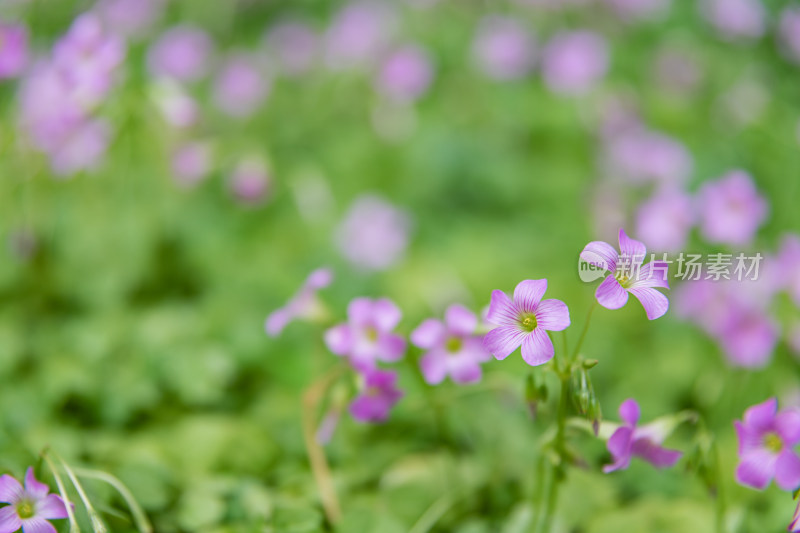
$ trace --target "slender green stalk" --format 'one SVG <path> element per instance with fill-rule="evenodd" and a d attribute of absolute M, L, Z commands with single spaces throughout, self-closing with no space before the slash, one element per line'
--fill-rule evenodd
<path fill-rule="evenodd" d="M 53 475 L 61 497 L 65 505 L 70 526 L 70 533 L 80 533 L 80 527 L 79 527 L 75 517 L 72 503 L 71 503 L 62 480 L 47 451 L 42 453 L 42 457 L 47 464 Z"/>
<path fill-rule="evenodd" d="M 586 336 L 594 309 L 597 305 L 597 301 L 595 299 L 591 305 L 587 314 L 585 322 L 578 341 L 574 350 L 572 354 L 571 360 L 575 359 L 579 353 Z"/>
<path fill-rule="evenodd" d="M 60 456 L 58 458 L 79 495 L 89 515 L 94 533 L 107 533 L 108 529 L 103 522 L 100 516 L 92 505 L 82 486 L 73 471 L 65 461 Z"/>
<path fill-rule="evenodd" d="M 79 468 L 74 469 L 75 474 L 81 477 L 103 481 L 107 483 L 117 490 L 123 498 L 129 507 L 137 528 L 142 533 L 153 533 L 152 527 L 146 515 L 130 491 L 119 479 L 112 475 L 101 471 Z"/>

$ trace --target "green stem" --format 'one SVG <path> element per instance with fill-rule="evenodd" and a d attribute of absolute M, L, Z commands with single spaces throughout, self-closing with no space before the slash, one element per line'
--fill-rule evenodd
<path fill-rule="evenodd" d="M 569 382 L 570 376 L 569 361 L 565 361 L 563 369 L 559 371 L 557 365 L 556 368 L 560 382 L 560 391 L 557 415 L 557 431 L 553 444 L 554 450 L 558 457 L 558 462 L 551 466 L 550 484 L 545 503 L 545 511 L 541 523 L 541 532 L 546 533 L 550 531 L 553 517 L 557 504 L 560 485 L 563 478 L 565 464 L 567 459 L 566 446 L 566 426 L 569 397 Z"/>
<path fill-rule="evenodd" d="M 586 336 L 594 309 L 597 305 L 597 301 L 594 300 L 590 307 L 582 330 L 578 341 L 572 355 L 571 360 L 575 359 L 579 353 Z"/>

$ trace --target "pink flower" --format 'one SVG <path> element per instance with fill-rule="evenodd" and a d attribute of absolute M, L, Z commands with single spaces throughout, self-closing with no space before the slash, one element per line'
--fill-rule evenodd
<path fill-rule="evenodd" d="M 191 187 L 202 181 L 207 176 L 211 169 L 213 155 L 210 143 L 199 141 L 190 141 L 179 146 L 173 151 L 171 163 L 171 169 L 177 183 L 182 186 Z"/>
<path fill-rule="evenodd" d="M 655 249 L 664 252 L 676 252 L 681 251 L 686 243 L 689 232 L 694 224 L 696 218 L 693 200 L 688 194 L 676 189 L 656 191 L 653 196 L 642 204 L 637 211 L 636 224 L 637 234 Z"/>
<path fill-rule="evenodd" d="M 479 321 L 473 312 L 460 305 L 452 305 L 446 310 L 444 323 L 435 319 L 427 319 L 410 334 L 411 343 L 427 351 L 420 360 L 420 367 L 425 381 L 432 385 L 439 384 L 449 375 L 454 382 L 461 384 L 479 382 L 482 376 L 481 364 L 491 359 L 483 345 L 482 338 L 475 333 Z"/>
<path fill-rule="evenodd" d="M 535 63 L 536 43 L 527 29 L 515 19 L 496 15 L 490 15 L 481 20 L 472 47 L 472 52 L 474 61 L 480 70 L 488 77 L 499 81 L 517 79 L 525 76 L 531 72 Z"/>
<path fill-rule="evenodd" d="M 321 268 L 313 271 L 306 279 L 300 288 L 283 307 L 272 312 L 265 321 L 265 331 L 271 338 L 279 335 L 289 323 L 298 318 L 309 319 L 314 317 L 318 312 L 320 305 L 317 295 L 318 291 L 329 286 L 334 278 L 331 270 L 327 268 Z"/>
<path fill-rule="evenodd" d="M 0 80 L 7 78 L 14 78 L 20 75 L 25 68 L 28 62 L 28 33 L 27 28 L 23 25 L 0 22 Z"/>
<path fill-rule="evenodd" d="M 795 305 L 800 307 L 800 237 L 796 234 L 787 234 L 782 239 L 777 259 L 779 272 L 778 273 L 780 288 L 787 291 Z"/>
<path fill-rule="evenodd" d="M 270 186 L 272 181 L 268 172 L 265 162 L 259 157 L 249 157 L 241 160 L 236 166 L 229 177 L 229 187 L 234 196 L 241 202 L 248 205 L 257 205 L 261 203 L 269 193 Z"/>
<path fill-rule="evenodd" d="M 706 18 L 725 40 L 754 39 L 762 36 L 765 31 L 766 23 L 766 15 L 765 10 L 760 0 L 704 0 L 702 7 L 702 12 Z"/>
<path fill-rule="evenodd" d="M 786 55 L 795 63 L 800 63 L 800 6 L 792 6 L 786 8 L 781 12 L 778 33 L 780 43 Z"/>
<path fill-rule="evenodd" d="M 739 442 L 739 464 L 736 470 L 736 478 L 739 483 L 763 491 L 774 477 L 777 484 L 782 490 L 793 491 L 800 487 L 800 458 L 793 449 L 800 441 L 800 412 L 793 409 L 786 409 L 777 413 L 777 398 L 773 398 L 749 408 L 745 412 L 743 422 L 738 421 L 734 422 Z"/>
<path fill-rule="evenodd" d="M 362 374 L 363 382 L 360 393 L 353 401 L 350 406 L 350 413 L 357 421 L 372 423 L 384 422 L 387 418 L 391 409 L 404 395 L 402 391 L 397 388 L 397 373 L 389 370 L 372 369 L 366 371 Z"/>
<path fill-rule="evenodd" d="M 207 72 L 213 50 L 213 43 L 208 35 L 202 30 L 193 26 L 185 25 L 180 25 L 171 28 L 162 34 L 158 41 L 152 45 L 148 53 L 148 67 L 152 75 L 173 78 L 182 81 L 194 81 L 203 77 Z"/>
<path fill-rule="evenodd" d="M 548 43 L 543 53 L 542 68 L 545 83 L 554 92 L 571 95 L 576 95 L 588 92 L 598 81 L 604 77 L 609 67 L 609 55 L 608 46 L 605 39 L 600 35 L 590 31 L 572 31 L 559 33 Z"/>
<path fill-rule="evenodd" d="M 664 15 L 669 6 L 670 0 L 603 0 L 607 5 L 614 10 L 617 15 L 623 20 L 646 19 L 654 19 Z"/>
<path fill-rule="evenodd" d="M 339 356 L 347 356 L 354 367 L 361 371 L 375 368 L 378 361 L 393 362 L 401 360 L 406 350 L 406 342 L 404 338 L 392 332 L 403 316 L 400 310 L 391 300 L 384 298 L 375 300 L 361 297 L 353 299 L 347 308 L 348 322 L 333 327 L 325 332 L 324 340 L 330 351 Z"/>
<path fill-rule="evenodd" d="M 596 290 L 596 297 L 599 304 L 608 309 L 619 309 L 627 303 L 629 294 L 635 296 L 642 304 L 649 320 L 657 319 L 665 314 L 669 306 L 668 298 L 654 288 L 669 288 L 667 277 L 667 264 L 662 261 L 653 261 L 645 265 L 643 263 L 646 253 L 646 247 L 642 242 L 629 238 L 622 228 L 619 232 L 619 254 L 610 243 L 599 241 L 589 242 L 580 255 L 581 259 L 596 267 L 610 272 Z"/>
<path fill-rule="evenodd" d="M 423 49 L 414 45 L 406 45 L 391 52 L 383 61 L 375 81 L 376 89 L 390 99 L 400 102 L 412 102 L 424 95 L 430 85 L 433 78 L 433 68 L 429 57 Z"/>
<path fill-rule="evenodd" d="M 109 29 L 115 33 L 127 37 L 137 37 L 147 32 L 161 16 L 167 0 L 100 0 L 95 8 Z"/>
<path fill-rule="evenodd" d="M 483 340 L 485 348 L 499 360 L 504 359 L 521 346 L 522 357 L 530 366 L 537 366 L 548 362 L 554 355 L 554 347 L 546 331 L 562 331 L 570 325 L 569 309 L 562 301 L 553 299 L 541 300 L 547 288 L 547 279 L 522 281 L 515 287 L 513 302 L 504 292 L 497 290 L 493 291 L 487 320 L 497 327 L 488 333 Z"/>
<path fill-rule="evenodd" d="M 28 467 L 24 482 L 24 487 L 14 478 L 7 474 L 0 477 L 0 502 L 10 504 L 0 510 L 0 533 L 12 533 L 22 528 L 25 533 L 56 533 L 56 528 L 50 524 L 48 520 L 68 518 L 66 506 L 61 497 L 55 494 L 49 494 L 49 487 L 45 484 L 38 481 L 35 477 L 33 467 Z"/>
<path fill-rule="evenodd" d="M 741 169 L 730 172 L 718 180 L 706 183 L 699 190 L 698 194 L 701 234 L 710 242 L 742 246 L 751 242 L 757 230 L 766 219 L 768 211 L 767 202 L 758 192 L 750 175 Z"/>
<path fill-rule="evenodd" d="M 214 100 L 218 108 L 230 116 L 242 118 L 252 115 L 261 105 L 268 93 L 269 85 L 263 74 L 248 55 L 241 53 L 236 53 L 227 58 L 216 78 L 214 84 Z"/>
<path fill-rule="evenodd" d="M 685 182 L 692 172 L 692 157 L 682 143 L 664 134 L 639 127 L 631 127 L 620 133 L 611 135 L 605 146 L 605 162 L 608 173 L 621 176 L 633 183 L 657 182 L 663 184 L 673 184 Z"/>
<path fill-rule="evenodd" d="M 636 427 L 640 417 L 640 409 L 638 403 L 632 399 L 627 399 L 620 405 L 619 414 L 624 424 L 615 431 L 607 442 L 607 447 L 614 460 L 612 464 L 604 466 L 603 471 L 608 474 L 613 471 L 626 469 L 629 465 L 631 458 L 635 456 L 642 458 L 658 468 L 667 468 L 672 466 L 682 457 L 682 452 L 665 448 L 660 445 L 667 436 L 660 424 L 654 423 L 640 427 Z"/>
<path fill-rule="evenodd" d="M 314 30 L 303 22 L 287 20 L 279 23 L 269 29 L 264 38 L 264 43 L 267 51 L 277 64 L 284 75 L 291 76 L 297 76 L 307 72 L 313 67 L 317 57 L 319 45 L 317 36 Z"/>
<path fill-rule="evenodd" d="M 56 174 L 63 176 L 69 176 L 80 171 L 96 169 L 100 164 L 107 150 L 111 133 L 109 124 L 101 119 L 87 120 L 72 130 L 62 141 L 59 145 L 50 151 L 51 166 Z"/>
<path fill-rule="evenodd" d="M 328 66 L 336 70 L 359 68 L 372 65 L 384 51 L 394 34 L 397 23 L 397 16 L 391 4 L 369 0 L 359 0 L 347 4 L 337 13 L 325 35 L 325 52 Z"/>
<path fill-rule="evenodd" d="M 155 103 L 165 120 L 174 127 L 179 128 L 188 128 L 196 123 L 199 115 L 198 106 L 196 102 L 179 83 L 169 79 L 163 79 L 154 83 L 151 90 L 151 95 Z"/>

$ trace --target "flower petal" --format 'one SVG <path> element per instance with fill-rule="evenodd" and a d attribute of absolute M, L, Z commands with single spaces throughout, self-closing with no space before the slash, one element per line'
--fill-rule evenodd
<path fill-rule="evenodd" d="M 478 323 L 477 317 L 472 311 L 461 305 L 455 304 L 448 307 L 445 313 L 445 322 L 449 331 L 463 335 L 471 335 L 477 327 Z"/>
<path fill-rule="evenodd" d="M 518 324 L 519 318 L 519 312 L 517 307 L 505 293 L 498 290 L 494 290 L 491 297 L 491 301 L 486 318 L 488 322 L 501 326 L 513 326 Z"/>
<path fill-rule="evenodd" d="M 436 385 L 441 383 L 446 377 L 448 370 L 447 354 L 438 350 L 433 350 L 426 353 L 420 360 L 420 369 L 426 382 L 431 385 Z"/>
<path fill-rule="evenodd" d="M 762 491 L 769 483 L 775 474 L 777 455 L 763 449 L 755 449 L 742 456 L 739 464 L 736 470 L 736 480 L 740 483 Z"/>
<path fill-rule="evenodd" d="M 526 363 L 532 366 L 539 366 L 551 360 L 554 355 L 554 347 L 548 333 L 542 328 L 538 327 L 524 338 L 522 345 L 522 356 Z"/>
<path fill-rule="evenodd" d="M 402 317 L 402 312 L 393 301 L 386 298 L 382 298 L 375 301 L 373 305 L 373 321 L 378 330 L 388 332 L 394 329 L 400 321 Z"/>
<path fill-rule="evenodd" d="M 0 533 L 12 533 L 18 531 L 22 525 L 15 508 L 15 506 L 11 505 L 0 509 Z"/>
<path fill-rule="evenodd" d="M 48 494 L 45 498 L 40 501 L 37 506 L 37 515 L 49 520 L 52 519 L 60 519 L 67 518 L 68 516 L 67 510 L 64 502 L 60 496 L 56 494 Z"/>
<path fill-rule="evenodd" d="M 664 315 L 667 311 L 669 307 L 669 302 L 666 296 L 654 288 L 633 288 L 628 291 L 638 299 L 644 308 L 648 319 L 654 320 Z"/>
<path fill-rule="evenodd" d="M 644 265 L 636 273 L 636 279 L 631 282 L 630 288 L 650 287 L 669 288 L 668 277 L 668 263 L 661 261 L 652 261 Z"/>
<path fill-rule="evenodd" d="M 489 332 L 484 338 L 484 346 L 495 358 L 500 360 L 504 359 L 518 348 L 522 343 L 527 333 L 520 330 L 516 327 L 511 327 L 506 326 L 499 327 Z"/>
<path fill-rule="evenodd" d="M 328 329 L 324 334 L 324 341 L 329 350 L 336 355 L 342 356 L 347 354 L 352 350 L 353 342 L 353 334 L 349 325 L 345 324 L 341 324 Z"/>
<path fill-rule="evenodd" d="M 608 309 L 618 309 L 624 306 L 628 300 L 628 293 L 618 282 L 613 275 L 608 275 L 598 287 L 596 291 L 595 295 L 599 304 Z"/>
<path fill-rule="evenodd" d="M 620 229 L 619 235 L 620 259 L 619 263 L 625 268 L 637 269 L 644 261 L 646 254 L 646 247 L 643 243 L 627 236 L 623 229 Z"/>
<path fill-rule="evenodd" d="M 285 307 L 276 310 L 267 316 L 265 323 L 265 330 L 268 335 L 272 337 L 278 336 L 293 318 L 293 314 Z"/>
<path fill-rule="evenodd" d="M 57 531 L 53 525 L 43 518 L 39 517 L 35 517 L 22 522 L 23 533 L 57 533 Z"/>
<path fill-rule="evenodd" d="M 333 272 L 331 269 L 322 267 L 311 272 L 306 281 L 305 286 L 313 290 L 318 290 L 329 286 L 333 280 Z"/>
<path fill-rule="evenodd" d="M 619 406 L 619 414 L 621 419 L 629 426 L 636 426 L 640 417 L 640 408 L 637 402 L 633 399 L 627 399 Z"/>
<path fill-rule="evenodd" d="M 547 279 L 541 279 L 539 280 L 524 280 L 517 285 L 514 292 L 514 302 L 519 310 L 526 312 L 533 312 L 545 293 L 547 288 Z"/>
<path fill-rule="evenodd" d="M 774 423 L 775 427 L 785 446 L 794 446 L 800 442 L 800 412 L 793 409 L 787 409 L 782 411 L 775 416 Z"/>
<path fill-rule="evenodd" d="M 616 249 L 608 243 L 601 241 L 592 241 L 586 245 L 580 255 L 582 260 L 599 268 L 614 272 L 617 266 L 617 260 L 619 255 Z"/>
<path fill-rule="evenodd" d="M 608 473 L 618 470 L 627 468 L 630 462 L 631 455 L 633 428 L 623 426 L 616 430 L 607 441 L 607 448 L 613 458 L 614 462 L 603 467 L 603 472 Z"/>
<path fill-rule="evenodd" d="M 430 349 L 439 345 L 443 342 L 445 334 L 445 327 L 443 323 L 438 320 L 432 319 L 425 319 L 418 327 L 412 331 L 410 338 L 411 342 L 416 346 L 423 349 Z"/>
<path fill-rule="evenodd" d="M 359 297 L 352 299 L 348 305 L 347 312 L 348 322 L 354 325 L 363 326 L 372 325 L 373 321 L 373 302 L 370 298 L 362 297 Z"/>
<path fill-rule="evenodd" d="M 644 438 L 634 440 L 632 447 L 632 454 L 642 458 L 658 468 L 665 468 L 672 467 L 682 456 L 682 452 L 675 450 L 671 450 L 663 447 L 649 439 Z"/>
<path fill-rule="evenodd" d="M 755 430 L 762 431 L 770 430 L 773 425 L 777 410 L 777 398 L 773 397 L 761 403 L 752 406 L 745 411 L 744 416 L 744 423 L 748 426 Z"/>
<path fill-rule="evenodd" d="M 789 491 L 793 491 L 800 488 L 800 457 L 797 456 L 794 451 L 788 448 L 785 448 L 778 456 L 775 468 L 775 479 L 776 483 L 782 490 Z"/>
<path fill-rule="evenodd" d="M 0 476 L 0 502 L 14 504 L 18 502 L 23 497 L 23 487 L 15 478 L 7 474 Z"/>
<path fill-rule="evenodd" d="M 568 307 L 564 302 L 554 299 L 548 299 L 540 302 L 536 308 L 535 314 L 538 327 L 550 331 L 561 331 L 567 328 L 570 324 L 570 319 Z"/>
<path fill-rule="evenodd" d="M 33 467 L 29 467 L 26 472 L 25 481 L 25 492 L 37 500 L 42 499 L 50 492 L 49 486 L 37 480 L 35 476 Z"/>
<path fill-rule="evenodd" d="M 455 383 L 462 384 L 469 384 L 479 382 L 482 377 L 482 370 L 479 362 L 467 354 L 459 356 L 450 356 L 448 360 L 449 372 L 451 378 Z"/>
<path fill-rule="evenodd" d="M 377 355 L 379 359 L 385 362 L 394 362 L 403 358 L 406 350 L 406 341 L 402 336 L 391 333 L 379 333 L 377 345 Z"/>

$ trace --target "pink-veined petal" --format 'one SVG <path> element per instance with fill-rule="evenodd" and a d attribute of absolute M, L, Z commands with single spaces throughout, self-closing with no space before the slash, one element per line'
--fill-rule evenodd
<path fill-rule="evenodd" d="M 461 305 L 455 304 L 448 307 L 445 313 L 445 323 L 449 331 L 463 335 L 471 335 L 477 327 L 478 323 L 477 317 L 472 311 Z"/>
<path fill-rule="evenodd" d="M 797 456 L 794 451 L 788 448 L 785 448 L 778 456 L 775 467 L 775 480 L 777 485 L 783 490 L 792 492 L 800 487 L 800 457 Z"/>
<path fill-rule="evenodd" d="M 625 233 L 623 229 L 620 229 L 619 236 L 620 256 L 623 260 L 624 266 L 636 269 L 643 263 L 646 255 L 646 248 L 644 243 L 631 238 Z"/>
<path fill-rule="evenodd" d="M 524 280 L 517 285 L 514 292 L 514 302 L 519 310 L 526 312 L 533 312 L 545 293 L 547 288 L 547 279 L 541 279 L 539 280 Z"/>
<path fill-rule="evenodd" d="M 23 533 L 57 533 L 57 531 L 53 525 L 43 518 L 39 517 L 35 517 L 22 522 Z"/>
<path fill-rule="evenodd" d="M 411 342 L 416 346 L 423 349 L 430 349 L 439 345 L 444 341 L 445 333 L 445 327 L 443 323 L 434 319 L 425 319 L 418 327 L 412 331 L 410 338 Z"/>
<path fill-rule="evenodd" d="M 751 406 L 744 412 L 744 423 L 756 430 L 765 431 L 770 429 L 773 425 L 777 410 L 777 398 L 773 397 L 761 403 Z"/>
<path fill-rule="evenodd" d="M 10 505 L 0 509 L 0 533 L 12 533 L 18 531 L 22 525 L 22 523 L 18 516 L 14 505 Z"/>
<path fill-rule="evenodd" d="M 49 494 L 39 502 L 36 509 L 37 515 L 49 520 L 52 519 L 60 519 L 67 518 L 68 516 L 67 510 L 64 502 L 60 496 L 56 494 Z"/>
<path fill-rule="evenodd" d="M 622 307 L 627 303 L 628 297 L 628 293 L 618 282 L 613 275 L 608 275 L 598 287 L 595 294 L 599 304 L 608 309 L 618 309 Z"/>
<path fill-rule="evenodd" d="M 636 279 L 631 282 L 630 287 L 635 288 L 652 287 L 669 288 L 668 277 L 668 264 L 663 261 L 651 261 L 640 268 L 636 274 Z"/>
<path fill-rule="evenodd" d="M 491 297 L 491 301 L 486 319 L 490 323 L 501 326 L 514 326 L 519 324 L 519 312 L 517 308 L 508 296 L 503 292 L 499 290 L 494 290 Z"/>
<path fill-rule="evenodd" d="M 613 273 L 617 267 L 617 260 L 619 255 L 616 249 L 608 243 L 601 241 L 592 241 L 586 245 L 580 255 L 582 260 L 597 267 L 609 271 Z"/>
<path fill-rule="evenodd" d="M 550 331 L 561 331 L 567 328 L 570 324 L 570 319 L 568 307 L 564 302 L 554 299 L 548 299 L 540 302 L 536 308 L 535 315 L 538 327 Z"/>
<path fill-rule="evenodd" d="M 341 324 L 328 329 L 324 334 L 324 341 L 329 350 L 336 355 L 342 356 L 348 354 L 352 349 L 354 341 L 353 337 L 353 333 L 349 325 L 345 324 Z"/>
<path fill-rule="evenodd" d="M 539 366 L 551 360 L 554 355 L 554 347 L 548 333 L 543 329 L 538 327 L 524 338 L 521 351 L 523 359 L 527 363 L 532 366 Z"/>
<path fill-rule="evenodd" d="M 777 459 L 777 455 L 763 449 L 755 449 L 742 456 L 739 464 L 736 470 L 736 480 L 740 483 L 762 491 L 769 483 L 775 473 Z"/>
<path fill-rule="evenodd" d="M 775 427 L 785 446 L 794 446 L 800 442 L 800 412 L 794 409 L 786 409 L 777 414 L 774 421 Z"/>
<path fill-rule="evenodd" d="M 619 414 L 621 419 L 629 426 L 634 426 L 637 424 L 640 417 L 640 408 L 637 402 L 633 399 L 627 399 L 619 406 Z"/>
<path fill-rule="evenodd" d="M 37 480 L 35 476 L 33 467 L 29 467 L 26 472 L 25 479 L 25 492 L 36 500 L 43 499 L 49 492 L 49 486 Z"/>
<path fill-rule="evenodd" d="M 362 297 L 358 297 L 353 299 L 352 299 L 348 305 L 347 312 L 348 322 L 354 325 L 365 326 L 373 324 L 373 302 L 370 298 Z"/>
<path fill-rule="evenodd" d="M 628 291 L 640 301 L 645 310 L 648 320 L 654 320 L 664 315 L 667 311 L 669 307 L 669 302 L 666 296 L 654 288 L 633 288 Z"/>
<path fill-rule="evenodd" d="M 420 361 L 420 369 L 426 382 L 431 385 L 437 385 L 444 381 L 448 370 L 447 353 L 439 350 L 432 350 L 423 355 Z"/>
<path fill-rule="evenodd" d="M 15 504 L 23 497 L 23 487 L 15 478 L 7 474 L 0 476 L 0 502 L 4 503 Z"/>
<path fill-rule="evenodd" d="M 518 327 L 503 326 L 490 331 L 484 338 L 484 347 L 497 359 L 502 360 L 515 351 L 522 343 L 528 332 L 521 331 Z"/>
<path fill-rule="evenodd" d="M 402 313 L 395 303 L 386 298 L 382 298 L 375 301 L 373 305 L 373 310 L 374 316 L 373 321 L 378 330 L 386 332 L 392 331 L 400 321 L 402 317 Z"/>

